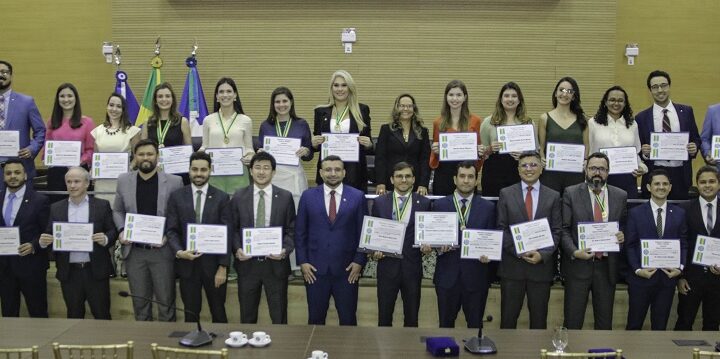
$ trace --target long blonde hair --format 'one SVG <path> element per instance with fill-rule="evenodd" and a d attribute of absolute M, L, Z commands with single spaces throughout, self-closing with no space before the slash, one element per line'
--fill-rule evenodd
<path fill-rule="evenodd" d="M 344 70 L 337 70 L 332 75 L 330 82 L 328 103 L 317 107 L 333 107 L 335 103 L 332 89 L 334 80 L 338 77 L 342 77 L 346 82 L 349 93 L 347 101 L 350 108 L 350 112 L 355 120 L 359 131 L 362 131 L 366 125 L 362 116 L 357 96 L 355 83 L 350 73 Z"/>

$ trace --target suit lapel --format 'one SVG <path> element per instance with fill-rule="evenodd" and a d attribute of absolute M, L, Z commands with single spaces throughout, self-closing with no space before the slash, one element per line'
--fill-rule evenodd
<path fill-rule="evenodd" d="M 97 203 L 94 197 L 89 196 L 88 199 L 88 207 L 89 211 L 88 216 L 88 222 L 91 223 L 95 223 L 95 217 L 98 212 L 99 214 L 99 209 L 95 207 Z"/>
<path fill-rule="evenodd" d="M 594 221 L 594 205 L 593 201 L 591 197 L 589 188 L 586 183 L 581 186 L 582 190 L 583 189 L 579 195 L 581 196 L 577 199 L 581 201 L 580 202 L 585 216 L 593 221 Z M 609 202 L 610 195 L 608 192 L 608 200 Z M 583 195 L 586 198 L 583 201 Z"/>
<path fill-rule="evenodd" d="M 527 221 L 531 220 L 527 215 L 525 208 L 524 193 L 523 195 L 522 183 L 520 183 L 515 186 L 515 190 L 517 194 L 516 196 L 512 196 L 516 198 L 516 208 L 520 209 L 521 214 L 522 212 L 522 217 Z M 540 208 L 538 205 L 538 211 L 536 211 L 535 216 L 536 217 L 537 217 L 537 213 L 538 212 Z"/>
<path fill-rule="evenodd" d="M 273 223 L 280 223 L 280 219 L 282 215 L 279 200 L 278 192 L 279 188 L 273 185 L 272 188 L 271 213 L 269 221 L 269 226 L 273 226 Z"/>

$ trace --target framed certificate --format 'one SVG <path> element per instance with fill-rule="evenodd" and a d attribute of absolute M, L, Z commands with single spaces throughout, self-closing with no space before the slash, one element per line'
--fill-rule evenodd
<path fill-rule="evenodd" d="M 364 252 L 373 252 L 378 251 L 382 252 L 386 255 L 398 258 L 402 258 L 402 252 L 405 235 L 406 224 L 400 221 L 393 220 L 374 217 L 365 215 L 364 217 L 359 246 L 359 251 Z"/>

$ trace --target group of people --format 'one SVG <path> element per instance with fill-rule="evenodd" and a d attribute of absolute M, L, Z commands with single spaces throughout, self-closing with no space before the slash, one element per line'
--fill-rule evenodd
<path fill-rule="evenodd" d="M 31 316 L 47 317 L 47 252 L 53 248 L 52 222 L 93 222 L 93 252 L 54 252 L 68 317 L 83 318 L 87 300 L 95 319 L 110 319 L 109 279 L 113 269 L 109 252 L 118 241 L 125 262 L 136 320 L 153 320 L 151 297 L 162 303 L 175 304 L 175 281 L 178 277 L 183 304 L 190 313 L 199 313 L 204 289 L 214 322 L 227 322 L 225 307 L 228 266 L 236 267 L 242 323 L 254 323 L 263 287 L 273 323 L 287 323 L 287 286 L 292 252 L 306 282 L 309 324 L 324 324 L 332 296 L 342 325 L 355 325 L 359 277 L 368 259 L 377 261 L 378 325 L 391 325 L 398 292 L 403 298 L 404 326 L 418 326 L 423 256 L 435 251 L 438 260 L 434 276 L 440 326 L 453 327 L 461 308 L 470 327 L 480 327 L 492 272 L 488 258 L 462 259 L 455 246 L 414 248 L 414 213 L 418 211 L 456 212 L 464 229 L 503 229 L 503 254 L 497 271 L 501 279 L 501 328 L 515 328 L 526 296 L 531 328 L 545 328 L 556 253 L 560 249 L 565 285 L 565 327 L 582 329 L 588 294 L 592 293 L 596 329 L 610 329 L 620 262 L 627 261 L 630 304 L 627 329 L 641 329 L 649 307 L 653 329 L 665 329 L 676 286 L 680 297 L 676 329 L 690 329 L 702 301 L 704 329 L 718 330 L 717 295 L 720 266 L 698 267 L 690 259 L 697 234 L 713 236 L 717 209 L 718 173 L 714 166 L 701 167 L 696 177 L 700 197 L 683 208 L 667 203 L 666 199 L 687 199 L 692 180 L 691 160 L 700 151 L 708 164 L 716 165 L 711 146 L 712 136 L 720 133 L 720 106 L 711 107 L 700 136 L 691 107 L 670 101 L 670 75 L 660 70 L 649 74 L 647 84 L 655 104 L 634 117 L 627 93 L 617 85 L 606 90 L 595 117 L 587 118 L 581 106 L 579 84 L 569 76 L 558 80 L 552 95 L 553 109 L 534 121 L 528 116 L 520 87 L 512 81 L 501 88 L 492 115 L 483 120 L 469 111 L 467 87 L 458 79 L 447 84 L 441 114 L 433 123 L 432 140 L 411 94 L 398 95 L 389 122 L 381 127 L 377 142 L 372 141 L 370 108 L 358 101 L 355 83 L 347 71 L 337 70 L 331 77 L 328 102 L 315 109 L 313 129 L 295 113 L 293 92 L 282 86 L 272 92 L 268 117 L 260 126 L 260 144 L 266 135 L 301 139 L 296 157 L 310 162 L 330 133 L 358 133 L 359 162 L 349 162 L 333 155 L 318 159 L 316 187 L 310 188 L 302 166 L 280 165 L 271 154 L 252 146 L 252 120 L 245 114 L 233 79 L 221 78 L 214 89 L 214 112 L 204 119 L 202 147 L 189 158 L 187 175 L 177 176 L 158 170 L 159 148 L 191 144 L 188 121 L 178 113 L 175 93 L 167 82 L 157 86 L 152 96 L 153 115 L 141 129 L 130 124 L 125 99 L 117 93 L 108 98 L 106 120 L 97 127 L 81 111 L 78 91 L 71 83 L 59 86 L 52 115 L 46 127 L 31 97 L 12 91 L 12 64 L 0 60 L 0 129 L 20 132 L 18 157 L 3 158 L 3 226 L 19 227 L 21 245 L 16 256 L 0 256 L 0 296 L 3 316 L 18 316 L 21 293 Z M 30 187 L 35 174 L 34 159 L 47 139 L 81 141 L 81 166 L 48 168 L 48 189 L 67 191 L 68 197 L 53 202 Z M 368 214 L 404 222 L 407 228 L 402 260 L 378 252 L 367 255 L 357 251 L 363 219 Z M 201 254 L 186 247 L 186 223 L 228 225 L 228 255 Z M 578 247 L 577 223 L 618 221 L 620 230 L 616 236 L 622 252 L 592 252 Z M 640 239 L 678 239 L 683 259 L 681 268 L 647 269 L 640 266 Z M 584 173 L 544 172 L 546 143 L 573 143 L 586 145 Z M 547 217 L 555 246 L 522 253 L 516 252 L 509 226 Z M 129 212 L 167 218 L 162 246 L 127 242 L 125 217 Z M 689 132 L 688 161 L 650 161 L 650 134 L 654 132 Z M 247 256 L 242 246 L 242 228 L 282 227 L 282 252 L 264 257 Z M 475 132 L 478 138 L 476 161 L 440 161 L 438 137 L 442 132 Z M 93 180 L 90 174 L 92 152 L 129 152 L 132 169 L 115 180 Z M 537 151 L 501 154 L 496 128 L 530 123 L 535 127 Z M 211 177 L 212 159 L 205 149 L 243 147 L 244 175 Z M 639 164 L 633 173 L 610 175 L 610 161 L 600 148 L 635 146 Z M 364 195 L 368 192 L 367 154 L 375 154 L 376 197 L 370 212 Z M 651 200 L 627 211 L 626 199 L 639 197 L 637 181 L 642 176 L 642 193 Z M 175 320 L 174 308 L 158 306 L 158 320 Z M 475 193 L 479 187 L 483 196 L 500 198 L 495 204 Z M 115 194 L 88 196 L 92 184 L 96 191 Z M 443 197 L 430 202 L 429 194 Z"/>

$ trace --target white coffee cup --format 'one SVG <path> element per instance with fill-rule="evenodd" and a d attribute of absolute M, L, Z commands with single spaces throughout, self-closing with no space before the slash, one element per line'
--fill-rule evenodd
<path fill-rule="evenodd" d="M 253 333 L 253 338 L 255 342 L 260 342 L 258 343 L 267 342 L 269 339 L 270 341 L 270 337 L 266 332 L 260 331 L 258 331 Z"/>
<path fill-rule="evenodd" d="M 328 357 L 328 353 L 324 352 L 321 350 L 314 350 L 316 351 L 312 351 L 311 356 L 312 359 L 327 359 Z"/>
<path fill-rule="evenodd" d="M 247 339 L 247 335 L 240 331 L 234 331 L 229 333 L 229 336 L 232 342 L 238 343 L 243 341 Z"/>

